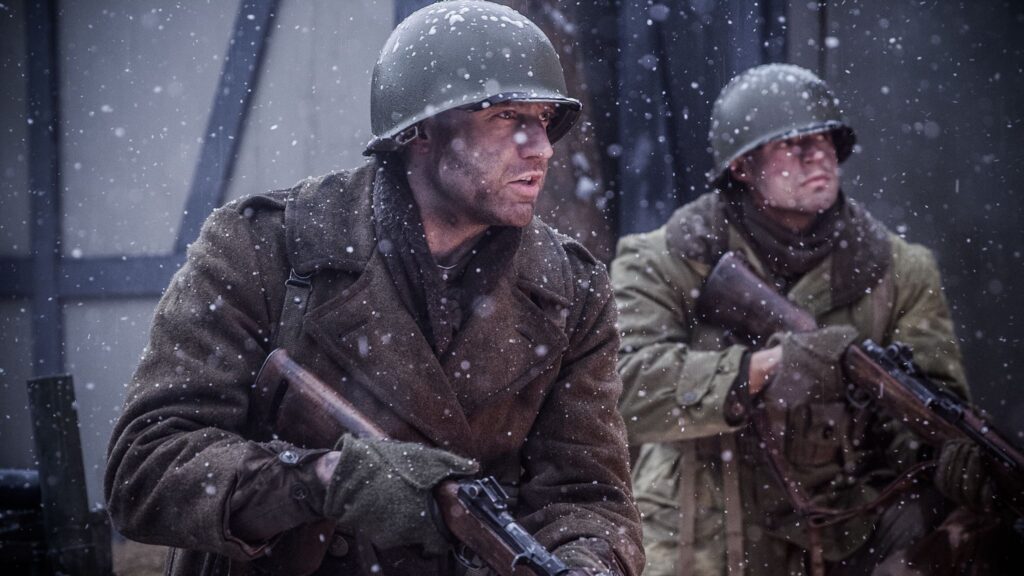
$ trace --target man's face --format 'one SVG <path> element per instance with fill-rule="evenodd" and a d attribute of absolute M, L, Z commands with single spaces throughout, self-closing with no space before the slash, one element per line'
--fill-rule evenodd
<path fill-rule="evenodd" d="M 546 129 L 555 114 L 555 105 L 546 103 L 508 102 L 473 111 L 455 109 L 438 115 L 428 129 L 431 140 L 431 158 L 426 175 L 435 193 L 431 209 L 450 225 L 463 226 L 506 226 L 525 227 L 531 220 L 553 151 Z"/>
<path fill-rule="evenodd" d="M 837 155 L 830 133 L 818 133 L 766 144 L 733 165 L 733 175 L 748 185 L 758 204 L 763 206 L 770 215 L 782 217 L 813 217 L 831 207 L 837 200 L 839 188 L 839 176 Z"/>

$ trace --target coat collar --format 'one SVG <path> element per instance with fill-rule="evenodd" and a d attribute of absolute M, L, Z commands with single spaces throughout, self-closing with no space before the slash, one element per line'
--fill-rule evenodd
<path fill-rule="evenodd" d="M 354 171 L 306 181 L 295 188 L 286 209 L 287 245 L 296 271 L 303 275 L 332 268 L 358 276 L 350 286 L 309 312 L 304 326 L 339 366 L 397 415 L 436 444 L 472 456 L 480 449 L 474 438 L 488 435 L 470 424 L 473 413 L 496 398 L 514 394 L 542 374 L 555 369 L 568 342 L 559 319 L 572 300 L 571 273 L 561 237 L 537 219 L 525 229 L 512 266 L 456 336 L 453 347 L 439 359 L 402 303 L 384 261 L 377 251 L 371 196 L 378 166 L 374 161 Z"/>
<path fill-rule="evenodd" d="M 546 371 L 554 369 L 568 343 L 563 331 L 519 289 L 506 283 L 494 291 L 491 301 L 468 321 L 445 357 L 438 358 L 413 319 L 401 304 L 386 267 L 379 257 L 374 257 L 356 282 L 336 298 L 317 307 L 307 315 L 306 328 L 335 362 L 357 383 L 369 391 L 399 417 L 437 445 L 468 455 L 477 455 L 476 438 L 487 435 L 485 430 L 474 430 L 468 421 L 476 411 L 496 398 L 513 395 Z"/>
<path fill-rule="evenodd" d="M 333 269 L 356 274 L 364 270 L 377 248 L 377 239 L 374 231 L 372 189 L 380 166 L 375 159 L 360 167 L 304 180 L 289 192 L 285 214 L 286 240 L 290 262 L 297 273 L 304 276 L 317 271 Z M 536 216 L 525 228 L 513 265 L 514 281 L 524 290 L 566 306 L 572 288 L 565 279 L 570 278 L 563 245 L 572 241 L 557 234 Z"/>
<path fill-rule="evenodd" d="M 287 247 L 291 264 L 298 274 L 305 275 L 324 269 L 335 269 L 356 273 L 363 271 L 378 247 L 374 229 L 371 191 L 380 166 L 375 159 L 354 170 L 338 172 L 301 182 L 288 192 L 285 218 Z M 568 271 L 563 244 L 572 241 L 560 236 L 535 217 L 524 231 L 512 271 L 516 282 L 523 290 L 568 306 L 567 296 L 573 288 L 565 282 L 572 274 Z"/>
<path fill-rule="evenodd" d="M 887 229 L 854 200 L 845 197 L 844 215 L 835 249 L 825 259 L 805 274 L 790 288 L 788 296 L 816 315 L 853 304 L 882 282 L 891 265 L 891 240 Z M 750 242 L 727 220 L 725 206 L 728 199 L 725 194 L 716 191 L 704 195 L 676 211 L 666 225 L 666 241 L 670 250 L 679 257 L 700 263 L 710 269 L 727 250 L 738 250 L 744 252 L 759 274 L 766 278 L 766 269 Z"/>

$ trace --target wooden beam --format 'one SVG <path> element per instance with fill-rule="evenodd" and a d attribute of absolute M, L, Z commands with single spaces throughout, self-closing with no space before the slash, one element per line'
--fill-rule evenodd
<path fill-rule="evenodd" d="M 57 270 L 60 258 L 61 220 L 59 162 L 59 136 L 61 132 L 58 103 L 59 74 L 58 70 L 56 8 L 51 0 L 38 0 L 30 3 L 26 8 L 28 72 L 29 159 L 28 185 L 31 196 L 31 230 L 32 264 L 31 280 L 34 374 L 59 372 L 63 370 L 63 321 L 57 284 Z"/>
<path fill-rule="evenodd" d="M 223 203 L 240 145 L 253 94 L 257 85 L 267 43 L 272 28 L 278 0 L 244 0 L 239 9 L 205 132 L 198 162 L 193 178 L 183 218 L 175 244 L 175 253 L 185 253 L 188 244 L 197 238 L 203 222 L 213 209 Z"/>

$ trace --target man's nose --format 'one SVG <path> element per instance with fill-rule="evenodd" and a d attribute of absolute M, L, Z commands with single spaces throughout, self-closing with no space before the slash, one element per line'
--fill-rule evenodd
<path fill-rule="evenodd" d="M 539 122 L 530 122 L 521 126 L 520 131 L 516 138 L 519 148 L 520 156 L 524 158 L 540 158 L 544 160 L 550 159 L 553 155 L 553 147 L 548 137 L 547 131 L 544 125 Z"/>
<path fill-rule="evenodd" d="M 804 144 L 801 148 L 801 157 L 804 162 L 820 162 L 827 161 L 830 157 L 829 151 L 828 149 L 830 145 L 827 143 L 821 142 L 823 143 L 816 143 Z"/>

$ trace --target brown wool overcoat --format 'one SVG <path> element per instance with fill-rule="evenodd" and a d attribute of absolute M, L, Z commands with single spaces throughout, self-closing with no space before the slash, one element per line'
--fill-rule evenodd
<path fill-rule="evenodd" d="M 114 525 L 130 539 L 173 547 L 168 567 L 171 574 L 246 574 L 274 542 L 244 542 L 231 534 L 229 512 L 233 494 L 272 507 L 271 521 L 300 516 L 309 521 L 317 519 L 316 490 L 305 489 L 311 475 L 301 464 L 330 446 L 299 447 L 250 439 L 249 387 L 272 346 L 290 267 L 301 275 L 312 274 L 312 291 L 293 358 L 330 384 L 396 439 L 428 443 L 480 461 L 484 473 L 518 485 L 517 518 L 550 549 L 586 537 L 605 540 L 629 574 L 639 574 L 643 563 L 639 519 L 631 495 L 623 422 L 616 409 L 622 386 L 616 371 L 616 311 L 606 271 L 581 246 L 535 219 L 525 230 L 516 257 L 489 297 L 462 326 L 449 352 L 439 359 L 400 300 L 375 240 L 372 199 L 375 163 L 356 169 L 302 182 L 293 189 L 242 199 L 215 211 L 158 305 L 148 346 L 130 386 L 111 441 L 105 486 Z M 431 574 L 448 569 L 408 547 L 374 552 L 384 574 Z M 353 546 L 333 546 L 319 572 L 368 573 L 367 557 Z M 298 465 L 279 457 L 283 449 L 300 453 Z"/>

